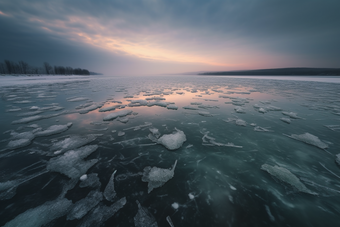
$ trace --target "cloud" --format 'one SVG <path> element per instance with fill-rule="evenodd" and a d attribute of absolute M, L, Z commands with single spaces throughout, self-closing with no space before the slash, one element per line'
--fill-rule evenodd
<path fill-rule="evenodd" d="M 275 67 L 292 66 L 321 66 L 334 67 L 340 59 L 340 53 L 337 39 L 340 34 L 338 23 L 340 17 L 337 11 L 340 5 L 339 1 L 326 0 L 321 2 L 315 0 L 287 1 L 258 0 L 250 1 L 242 0 L 236 1 L 206 0 L 183 1 L 139 0 L 120 1 L 104 0 L 100 1 L 84 0 L 45 1 L 41 0 L 24 1 L 18 0 L 5 0 L 0 3 L 0 20 L 6 21 L 6 25 L 1 26 L 12 30 L 7 34 L 24 33 L 29 34 L 22 43 L 27 43 L 33 30 L 41 42 L 34 44 L 33 37 L 29 42 L 33 49 L 52 50 L 53 48 L 44 49 L 52 43 L 56 43 L 61 46 L 82 52 L 91 51 L 108 57 L 110 52 L 116 61 L 120 58 L 138 65 L 147 62 L 159 63 L 184 64 L 220 69 Z M 2 42 L 6 42 L 10 46 L 16 45 L 7 35 L 1 35 Z M 20 41 L 18 36 L 15 40 Z"/>

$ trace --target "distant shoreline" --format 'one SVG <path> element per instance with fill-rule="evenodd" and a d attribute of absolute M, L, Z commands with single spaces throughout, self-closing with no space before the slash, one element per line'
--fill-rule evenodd
<path fill-rule="evenodd" d="M 210 75 L 221 76 L 225 75 L 238 76 L 340 76 L 340 68 L 279 68 L 275 69 L 265 69 L 251 70 L 229 71 L 207 72 L 195 74 L 198 75 Z"/>

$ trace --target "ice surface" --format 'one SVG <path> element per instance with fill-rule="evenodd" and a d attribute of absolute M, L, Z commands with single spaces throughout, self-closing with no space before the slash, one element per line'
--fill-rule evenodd
<path fill-rule="evenodd" d="M 328 145 L 320 140 L 319 138 L 309 133 L 299 134 L 301 135 L 292 134 L 291 136 L 287 135 L 286 136 L 303 142 L 317 147 L 321 149 L 325 149 L 328 148 Z"/>
<path fill-rule="evenodd" d="M 83 188 L 87 187 L 96 188 L 101 186 L 101 183 L 98 177 L 98 174 L 96 173 L 90 173 L 92 174 L 88 174 L 86 179 L 80 182 L 79 187 Z"/>
<path fill-rule="evenodd" d="M 82 160 L 85 158 L 95 151 L 97 150 L 98 146 L 96 145 L 88 145 L 90 146 L 85 146 L 75 150 L 71 150 L 67 152 L 61 156 L 53 158 L 50 159 L 47 165 L 47 170 L 53 171 L 55 172 L 59 172 L 69 177 L 74 179 L 77 178 L 77 179 L 87 172 L 87 170 L 97 163 L 98 159 L 94 159 L 86 161 Z"/>
<path fill-rule="evenodd" d="M 85 216 L 85 217 L 79 226 L 80 227 L 87 227 L 100 226 L 117 212 L 126 204 L 126 198 L 124 197 L 119 200 L 110 206 L 102 205 L 104 204 L 99 204 L 98 206 L 91 210 L 89 214 Z"/>
<path fill-rule="evenodd" d="M 143 208 L 139 202 L 140 201 L 136 201 L 137 205 L 138 205 L 138 209 L 137 213 L 134 218 L 134 221 L 135 227 L 158 227 L 158 225 L 153 215 L 144 207 Z"/>
<path fill-rule="evenodd" d="M 291 123 L 291 119 L 290 118 L 286 118 L 282 117 L 284 118 L 280 118 L 280 120 L 286 123 L 290 124 Z"/>
<path fill-rule="evenodd" d="M 284 182 L 290 185 L 297 190 L 308 194 L 317 195 L 317 193 L 311 191 L 292 173 L 289 170 L 282 167 L 276 166 L 271 166 L 267 164 L 263 164 L 261 167 L 261 169 L 267 172 L 271 175 Z"/>
<path fill-rule="evenodd" d="M 116 194 L 114 187 L 114 178 L 115 174 L 117 171 L 115 170 L 112 174 L 106 187 L 105 188 L 104 192 L 104 196 L 107 201 L 113 202 L 114 198 L 115 198 Z"/>
<path fill-rule="evenodd" d="M 282 114 L 291 117 L 289 118 L 297 119 L 301 119 L 301 117 L 299 117 L 298 118 L 297 113 L 291 112 L 282 112 Z"/>
<path fill-rule="evenodd" d="M 55 143 L 50 147 L 50 151 L 54 152 L 54 154 L 58 154 L 63 153 L 69 150 L 77 148 L 85 145 L 93 141 L 97 138 L 97 136 L 92 134 L 90 134 L 86 136 L 82 136 L 72 135 L 69 137 L 63 140 L 59 141 Z"/>
<path fill-rule="evenodd" d="M 101 192 L 94 190 L 89 193 L 86 198 L 82 199 L 78 201 L 73 205 L 68 213 L 67 218 L 67 220 L 81 219 L 83 217 L 93 208 L 97 206 L 99 203 L 99 202 L 103 200 L 103 196 Z"/>
<path fill-rule="evenodd" d="M 118 117 L 123 117 L 131 114 L 132 112 L 132 110 L 123 109 L 125 110 L 121 110 L 110 114 L 104 117 L 103 120 L 106 121 L 112 120 Z"/>
<path fill-rule="evenodd" d="M 174 165 L 173 165 L 172 169 L 164 169 L 156 167 L 152 167 L 152 168 L 149 166 L 145 167 L 143 171 L 142 181 L 144 182 L 148 182 L 148 193 L 149 193 L 155 188 L 161 187 L 162 186 L 174 176 L 174 171 L 177 164 L 177 160 L 176 160 Z"/>
<path fill-rule="evenodd" d="M 166 134 L 161 137 L 157 140 L 157 142 L 163 145 L 168 149 L 171 150 L 175 150 L 181 147 L 184 142 L 186 141 L 186 137 L 183 131 L 176 129 L 176 131 L 171 134 Z"/>
<path fill-rule="evenodd" d="M 63 199 L 59 199 L 52 201 L 47 202 L 42 205 L 35 208 L 30 209 L 20 214 L 12 220 L 5 224 L 4 227 L 37 227 L 42 226 L 47 224 L 53 220 L 67 214 L 69 210 L 72 205 L 71 201 L 64 198 Z"/>
<path fill-rule="evenodd" d="M 36 132 L 35 135 L 36 137 L 47 136 L 53 135 L 56 134 L 61 133 L 69 129 L 72 125 L 72 123 L 69 123 L 65 125 L 53 125 L 46 129 L 47 130 Z"/>

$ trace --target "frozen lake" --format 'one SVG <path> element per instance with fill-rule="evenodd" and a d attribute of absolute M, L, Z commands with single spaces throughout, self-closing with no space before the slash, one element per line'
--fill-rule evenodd
<path fill-rule="evenodd" d="M 208 226 L 338 226 L 340 218 L 340 79 L 336 77 L 239 77 L 209 76 L 112 77 L 99 76 L 84 77 L 0 77 L 0 122 L 1 126 L 0 143 L 0 226 Z"/>

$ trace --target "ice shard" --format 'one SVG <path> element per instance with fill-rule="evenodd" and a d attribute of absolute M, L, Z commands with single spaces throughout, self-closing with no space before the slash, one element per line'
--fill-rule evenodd
<path fill-rule="evenodd" d="M 115 198 L 116 194 L 114 187 L 114 178 L 116 171 L 116 169 L 112 174 L 106 187 L 105 188 L 104 192 L 104 196 L 107 201 L 113 202 L 114 198 Z"/>
<path fill-rule="evenodd" d="M 317 195 L 317 193 L 310 191 L 296 176 L 287 169 L 282 167 L 276 166 L 271 166 L 267 164 L 263 164 L 261 167 L 261 169 L 267 172 L 271 175 L 280 180 L 290 185 L 297 190 L 308 194 Z"/>
<path fill-rule="evenodd" d="M 328 145 L 320 140 L 319 138 L 309 133 L 303 133 L 305 134 L 296 135 L 298 134 L 286 135 L 286 136 L 293 139 L 298 140 L 303 142 L 317 147 L 321 149 L 325 149 L 328 148 Z"/>
<path fill-rule="evenodd" d="M 138 200 L 136 202 L 138 206 L 138 210 L 136 216 L 135 214 L 134 221 L 135 227 L 158 227 L 158 225 L 153 215 L 144 207 L 142 207 Z"/>
<path fill-rule="evenodd" d="M 148 166 L 144 168 L 143 172 L 142 181 L 144 182 L 148 182 L 148 193 L 149 193 L 155 188 L 161 187 L 162 186 L 174 176 L 174 171 L 177 164 L 177 160 L 176 160 L 174 165 L 173 165 L 172 169 L 164 169 L 156 167 L 152 167 Z"/>

